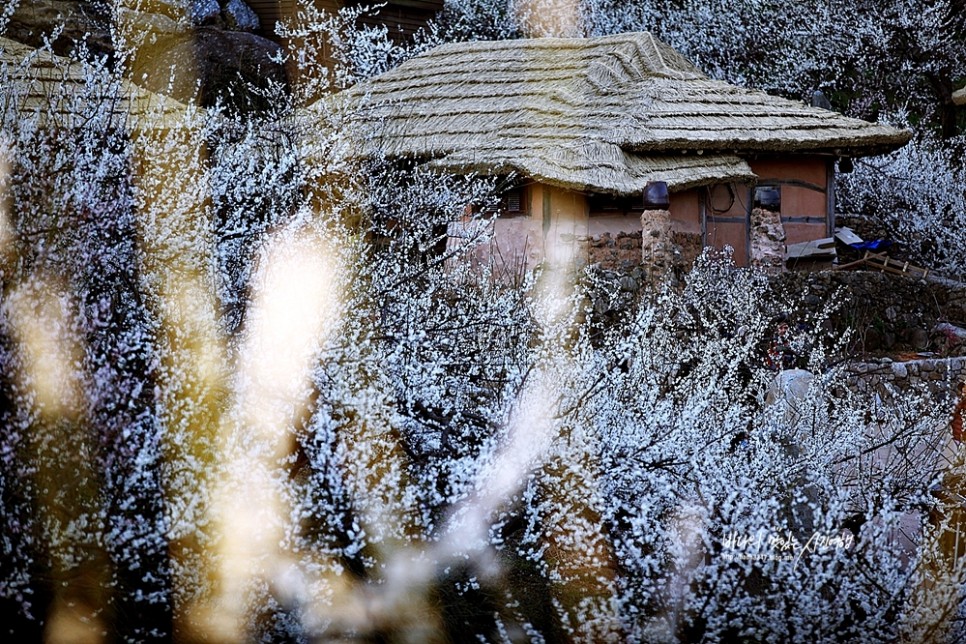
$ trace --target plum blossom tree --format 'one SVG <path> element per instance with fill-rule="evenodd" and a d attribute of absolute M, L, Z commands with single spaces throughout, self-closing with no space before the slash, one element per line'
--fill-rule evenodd
<path fill-rule="evenodd" d="M 892 239 L 900 240 L 919 261 L 947 277 L 960 281 L 966 280 L 966 263 L 963 258 L 962 235 L 966 221 L 966 171 L 956 155 L 964 137 L 943 141 L 932 136 L 924 135 L 912 143 L 885 158 L 865 160 L 857 164 L 855 173 L 841 176 L 839 182 L 842 197 L 852 212 L 875 213 Z"/>
<path fill-rule="evenodd" d="M 329 17 L 307 8 L 287 32 L 300 45 L 289 54 L 299 71 L 291 94 L 278 87 L 268 112 L 241 114 L 184 106 L 175 112 L 121 114 L 115 108 L 131 91 L 123 66 L 84 54 L 53 64 L 81 66 L 84 85 L 59 84 L 44 109 L 23 113 L 26 59 L 0 68 L 3 91 L 0 149 L 0 423 L 3 555 L 0 561 L 0 593 L 9 633 L 51 637 L 75 628 L 120 639 L 310 640 L 344 638 L 513 641 L 883 640 L 961 635 L 963 563 L 937 545 L 955 528 L 952 510 L 929 493 L 934 483 L 960 474 L 941 465 L 946 407 L 910 391 L 885 402 L 851 391 L 838 361 L 848 343 L 823 324 L 835 302 L 817 313 L 770 286 L 764 275 L 704 256 L 679 286 L 630 295 L 606 275 L 550 263 L 512 286 L 469 261 L 481 237 L 449 235 L 451 223 L 494 202 L 495 179 L 446 176 L 387 159 L 359 159 L 358 104 L 315 97 L 377 71 L 411 53 L 371 30 L 353 31 L 353 13 Z M 491 37 L 517 34 L 522 8 L 463 3 L 437 34 L 472 33 L 479 17 L 493 15 Z M 580 19 L 596 30 L 632 26 L 606 3 L 581 6 Z M 335 29 L 347 44 L 333 69 L 321 66 L 312 48 Z M 768 360 L 780 315 L 792 330 L 782 340 L 784 373 Z M 678 3 L 660 15 L 637 8 L 634 19 L 666 20 Z"/>

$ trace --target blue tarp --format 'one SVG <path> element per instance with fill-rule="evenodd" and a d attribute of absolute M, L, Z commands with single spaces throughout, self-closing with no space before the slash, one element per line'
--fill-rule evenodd
<path fill-rule="evenodd" d="M 890 247 L 894 243 L 890 240 L 884 239 L 877 239 L 879 240 L 865 241 L 858 243 L 850 244 L 851 247 L 857 250 L 865 250 L 876 251 Z"/>

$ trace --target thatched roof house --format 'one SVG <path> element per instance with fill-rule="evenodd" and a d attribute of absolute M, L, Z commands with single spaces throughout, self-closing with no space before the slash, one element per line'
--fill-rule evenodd
<path fill-rule="evenodd" d="M 0 95 L 0 115 L 8 114 L 16 118 L 39 117 L 42 122 L 62 127 L 80 126 L 107 108 L 115 127 L 125 127 L 133 129 L 168 129 L 180 127 L 187 106 L 171 98 L 153 93 L 127 81 L 115 84 L 110 75 L 104 74 L 99 78 L 92 77 L 85 64 L 0 36 L 0 69 L 5 85 Z"/>
<path fill-rule="evenodd" d="M 706 245 L 732 246 L 738 263 L 754 262 L 753 185 L 768 185 L 783 191 L 780 228 L 790 244 L 829 236 L 834 218 L 833 176 L 838 158 L 883 153 L 899 148 L 911 138 L 907 131 L 844 117 L 837 113 L 709 78 L 678 53 L 646 32 L 587 39 L 538 39 L 447 44 L 413 58 L 393 70 L 347 91 L 363 105 L 362 119 L 370 135 L 362 149 L 391 158 L 415 160 L 446 171 L 460 173 L 511 174 L 524 178 L 525 193 L 514 196 L 511 214 L 543 215 L 542 227 L 517 223 L 513 236 L 527 235 L 531 249 L 555 235 L 584 237 L 641 227 L 639 198 L 649 181 L 665 181 L 672 193 L 670 222 L 679 242 L 690 247 L 689 257 Z M 528 264 L 540 258 L 528 250 Z"/>
<path fill-rule="evenodd" d="M 377 143 L 388 155 L 426 159 L 449 170 L 516 171 L 561 187 L 618 194 L 638 194 L 649 180 L 665 180 L 673 189 L 753 177 L 743 156 L 766 153 L 820 153 L 851 156 L 891 151 L 909 140 L 908 132 L 844 117 L 836 113 L 708 78 L 674 50 L 645 32 L 588 39 L 540 39 L 448 44 L 416 57 L 353 91 L 366 94 L 369 119 L 378 126 Z"/>

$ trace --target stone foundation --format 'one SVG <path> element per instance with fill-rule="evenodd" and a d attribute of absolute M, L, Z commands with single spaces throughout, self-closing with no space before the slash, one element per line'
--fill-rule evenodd
<path fill-rule="evenodd" d="M 606 232 L 598 236 L 576 236 L 574 240 L 583 252 L 577 254 L 586 256 L 586 263 L 608 271 L 627 272 L 640 268 L 645 270 L 647 280 L 655 284 L 667 278 L 673 268 L 682 263 L 682 252 L 671 229 L 670 212 L 665 210 L 650 210 L 641 214 L 642 232 Z M 687 239 L 694 258 L 700 253 L 701 245 L 700 235 L 693 235 Z"/>
<path fill-rule="evenodd" d="M 672 232 L 672 241 L 676 249 L 680 250 L 680 260 L 682 267 L 688 268 L 692 266 L 697 258 L 701 255 L 704 249 L 702 235 L 698 233 Z"/>

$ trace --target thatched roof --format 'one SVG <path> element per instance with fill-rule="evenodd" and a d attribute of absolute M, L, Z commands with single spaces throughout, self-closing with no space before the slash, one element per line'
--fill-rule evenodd
<path fill-rule="evenodd" d="M 0 115 L 4 110 L 13 109 L 18 117 L 39 116 L 42 121 L 67 127 L 81 125 L 95 114 L 102 114 L 105 102 L 108 106 L 115 126 L 136 129 L 166 129 L 179 127 L 188 107 L 174 99 L 153 93 L 127 81 L 115 86 L 109 77 L 90 79 L 84 64 L 0 36 L 0 65 L 6 72 L 7 84 L 0 93 Z"/>
<path fill-rule="evenodd" d="M 966 105 L 966 86 L 956 91 L 952 94 L 952 98 L 954 103 L 961 106 Z"/>
<path fill-rule="evenodd" d="M 672 189 L 754 177 L 743 156 L 776 153 L 872 154 L 896 149 L 909 140 L 908 132 L 844 117 L 839 114 L 708 78 L 678 53 L 646 32 L 587 39 L 538 39 L 447 44 L 415 57 L 400 66 L 349 91 L 366 106 L 364 117 L 373 127 L 373 145 L 391 157 L 421 158 L 446 169 L 497 172 L 514 170 L 555 185 L 597 192 L 631 194 L 640 193 L 648 180 L 666 180 Z"/>

